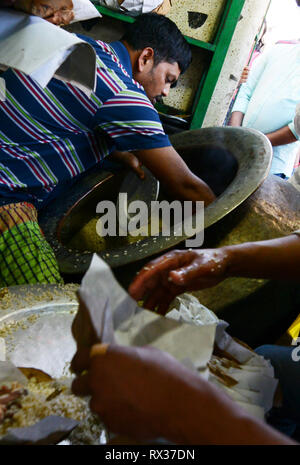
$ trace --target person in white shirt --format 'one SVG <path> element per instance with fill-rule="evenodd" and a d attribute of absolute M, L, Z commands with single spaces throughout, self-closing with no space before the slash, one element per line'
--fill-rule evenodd
<path fill-rule="evenodd" d="M 269 139 L 273 147 L 273 158 L 270 172 L 285 179 L 290 177 L 293 171 L 296 156 L 300 145 L 298 141 L 300 137 L 295 130 L 293 120 L 296 106 L 300 99 L 300 43 L 294 44 L 277 44 L 257 58 L 249 74 L 247 82 L 242 85 L 235 101 L 229 124 L 231 126 L 241 126 L 256 129 L 264 133 Z"/>

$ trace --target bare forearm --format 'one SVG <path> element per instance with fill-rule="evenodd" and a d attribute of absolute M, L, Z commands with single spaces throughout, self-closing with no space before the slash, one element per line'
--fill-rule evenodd
<path fill-rule="evenodd" d="M 291 280 L 300 281 L 300 236 L 293 234 L 283 238 L 265 241 L 250 243 L 246 243 L 233 246 L 229 246 L 224 248 L 228 256 L 228 263 L 226 272 L 227 276 L 235 277 L 239 276 L 244 277 Z"/>
<path fill-rule="evenodd" d="M 236 111 L 232 113 L 228 124 L 230 126 L 242 126 L 243 121 L 244 117 L 244 113 L 237 111 Z"/>
<path fill-rule="evenodd" d="M 213 202 L 216 198 L 215 194 L 205 182 L 199 178 L 193 175 L 191 175 L 181 182 L 176 185 L 168 185 L 168 192 L 174 195 L 175 198 L 179 200 L 204 201 L 205 206 L 206 206 Z"/>
<path fill-rule="evenodd" d="M 296 137 L 294 135 L 291 131 L 288 126 L 284 126 L 284 127 L 270 133 L 266 134 L 272 145 L 273 146 L 285 145 L 297 141 Z"/>
<path fill-rule="evenodd" d="M 207 184 L 202 180 L 193 174 L 187 166 L 183 159 L 178 154 L 173 147 L 164 147 L 166 148 L 137 151 L 136 154 L 140 160 L 153 174 L 162 184 L 166 190 L 174 199 L 179 200 L 204 201 L 205 205 L 206 206 L 215 200 L 215 195 Z"/>
<path fill-rule="evenodd" d="M 180 444 L 202 444 L 208 445 L 212 444 L 227 445 L 257 445 L 296 444 L 288 438 L 282 435 L 263 422 L 251 416 L 236 404 L 224 393 L 211 384 L 204 380 L 200 379 L 195 379 L 185 384 L 186 393 L 181 393 L 180 397 L 183 401 L 182 408 L 179 401 L 177 404 L 177 418 L 170 428 L 168 439 Z"/>

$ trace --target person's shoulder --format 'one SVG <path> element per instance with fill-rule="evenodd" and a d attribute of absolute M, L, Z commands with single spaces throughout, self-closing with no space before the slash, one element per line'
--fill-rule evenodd
<path fill-rule="evenodd" d="M 76 33 L 75 35 L 82 40 L 92 45 L 92 46 L 96 46 L 97 45 L 97 41 L 94 39 L 88 36 L 82 35 L 84 34 Z"/>
<path fill-rule="evenodd" d="M 113 61 L 113 56 L 115 55 L 109 44 L 103 41 L 95 39 L 92 38 L 81 34 L 76 34 L 77 37 L 91 45 L 94 49 L 97 56 L 102 59 L 108 58 L 111 61 Z"/>

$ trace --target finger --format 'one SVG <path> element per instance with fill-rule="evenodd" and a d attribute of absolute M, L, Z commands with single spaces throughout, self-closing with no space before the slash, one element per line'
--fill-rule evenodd
<path fill-rule="evenodd" d="M 89 379 L 88 373 L 83 375 L 75 378 L 73 382 L 71 387 L 72 391 L 75 395 L 82 396 L 86 396 L 90 394 Z"/>
<path fill-rule="evenodd" d="M 160 289 L 162 288 L 155 290 L 155 292 L 151 293 L 144 303 L 144 308 L 151 310 L 155 310 L 156 306 L 163 302 L 166 298 L 167 289 Z"/>
<path fill-rule="evenodd" d="M 108 352 L 110 345 L 111 344 L 104 343 L 100 343 L 102 344 L 97 344 L 93 345 L 90 351 L 90 358 L 101 355 L 106 355 L 107 351 Z"/>
<path fill-rule="evenodd" d="M 83 371 L 88 369 L 90 364 L 90 347 L 84 347 L 78 349 L 71 362 L 71 367 L 70 365 L 71 371 L 72 371 L 77 374 L 81 374 Z"/>
<path fill-rule="evenodd" d="M 135 169 L 135 170 L 138 175 L 140 179 L 144 179 L 145 177 L 145 173 L 142 168 L 140 163 L 138 160 L 138 164 Z"/>
<path fill-rule="evenodd" d="M 141 163 L 137 157 L 132 154 L 130 154 L 129 163 L 129 165 L 133 171 L 137 174 L 140 179 L 144 179 L 145 178 L 145 174 L 142 168 L 142 167 Z"/>
<path fill-rule="evenodd" d="M 158 313 L 161 315 L 165 315 L 168 312 L 170 305 L 174 299 L 178 294 L 174 295 L 169 295 L 168 299 L 166 299 L 163 301 L 161 301 L 158 307 L 157 312 Z"/>

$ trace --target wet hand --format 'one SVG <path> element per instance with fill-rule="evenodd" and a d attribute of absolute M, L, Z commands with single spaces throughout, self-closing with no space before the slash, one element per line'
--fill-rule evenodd
<path fill-rule="evenodd" d="M 183 293 L 189 291 L 194 291 L 213 286 L 226 278 L 226 271 L 229 260 L 229 256 L 224 248 L 218 249 L 203 249 L 175 250 L 167 253 L 144 266 L 130 285 L 129 290 L 129 294 L 137 301 L 144 300 L 144 307 L 151 310 L 157 310 L 160 314 L 165 314 L 174 298 Z"/>

